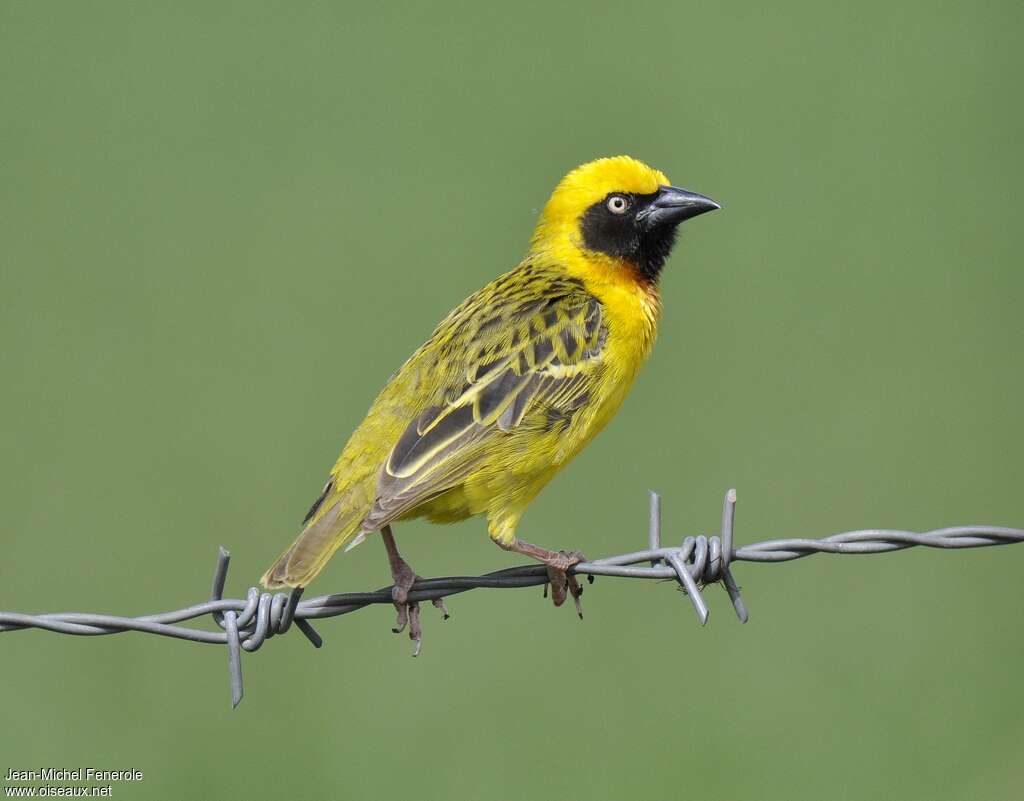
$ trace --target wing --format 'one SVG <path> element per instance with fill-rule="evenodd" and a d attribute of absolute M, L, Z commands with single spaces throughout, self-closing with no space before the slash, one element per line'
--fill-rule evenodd
<path fill-rule="evenodd" d="M 427 407 L 408 425 L 386 459 L 380 474 L 374 504 L 362 527 L 365 532 L 378 529 L 422 503 L 458 485 L 480 464 L 497 437 L 505 436 L 521 426 L 533 411 L 544 410 L 547 415 L 566 418 L 587 402 L 595 377 L 603 362 L 607 330 L 600 302 L 575 284 L 571 291 L 551 297 L 523 298 L 521 294 L 504 300 L 491 296 L 488 304 L 461 324 L 461 331 L 449 341 L 448 358 L 461 361 L 462 367 L 450 380 L 440 401 Z"/>

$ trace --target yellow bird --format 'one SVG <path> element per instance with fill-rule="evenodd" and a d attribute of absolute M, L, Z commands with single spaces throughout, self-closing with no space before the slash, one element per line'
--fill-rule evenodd
<path fill-rule="evenodd" d="M 577 602 L 582 589 L 566 570 L 583 559 L 579 551 L 553 551 L 518 539 L 517 524 L 532 499 L 614 416 L 652 348 L 661 307 L 657 281 L 682 221 L 721 207 L 705 196 L 671 186 L 665 174 L 627 156 L 594 160 L 570 172 L 558 185 L 541 214 L 526 256 L 516 268 L 494 280 L 456 307 L 387 383 L 341 453 L 322 492 L 306 515 L 302 532 L 260 579 L 270 589 L 308 586 L 339 546 L 352 547 L 379 530 L 388 552 L 400 629 L 410 622 L 410 637 L 420 644 L 419 607 L 406 601 L 416 575 L 398 553 L 390 527 L 393 522 L 421 517 L 444 524 L 485 513 L 491 540 L 504 549 L 527 555 L 548 566 L 555 605 L 563 603 L 567 588 Z"/>

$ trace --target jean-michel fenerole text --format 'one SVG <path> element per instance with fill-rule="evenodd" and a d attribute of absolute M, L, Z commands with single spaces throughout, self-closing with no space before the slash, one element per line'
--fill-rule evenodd
<path fill-rule="evenodd" d="M 111 770 L 92 768 L 67 769 L 63 768 L 43 768 L 32 770 L 19 770 L 11 768 L 7 772 L 3 779 L 10 782 L 47 781 L 99 782 L 106 781 L 118 782 L 139 781 L 143 780 L 143 772 L 135 769 L 125 770 Z"/>

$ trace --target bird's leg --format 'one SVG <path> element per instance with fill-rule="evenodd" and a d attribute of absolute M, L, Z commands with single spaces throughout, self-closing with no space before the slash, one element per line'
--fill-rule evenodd
<path fill-rule="evenodd" d="M 494 541 L 504 549 L 528 556 L 546 565 L 554 606 L 562 606 L 568 593 L 572 595 L 578 616 L 582 619 L 583 615 L 580 599 L 584 591 L 574 574 L 566 572 L 571 567 L 587 559 L 579 550 L 554 551 L 514 538 L 510 542 Z"/>
<path fill-rule="evenodd" d="M 414 656 L 418 656 L 421 650 L 422 636 L 418 602 L 408 602 L 408 592 L 419 577 L 402 557 L 398 550 L 390 525 L 381 528 L 381 534 L 386 549 L 393 582 L 392 592 L 393 602 L 397 611 L 397 619 L 393 632 L 399 633 L 409 626 L 409 638 L 415 642 Z M 433 600 L 432 604 L 443 612 L 444 619 L 448 619 L 449 613 L 442 597 Z"/>

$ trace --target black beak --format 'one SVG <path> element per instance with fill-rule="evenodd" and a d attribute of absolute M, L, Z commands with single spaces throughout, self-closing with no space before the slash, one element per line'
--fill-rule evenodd
<path fill-rule="evenodd" d="M 707 212 L 720 209 L 720 205 L 708 197 L 682 189 L 670 186 L 661 186 L 647 208 L 638 214 L 638 218 L 650 229 L 679 224 L 683 221 Z"/>

